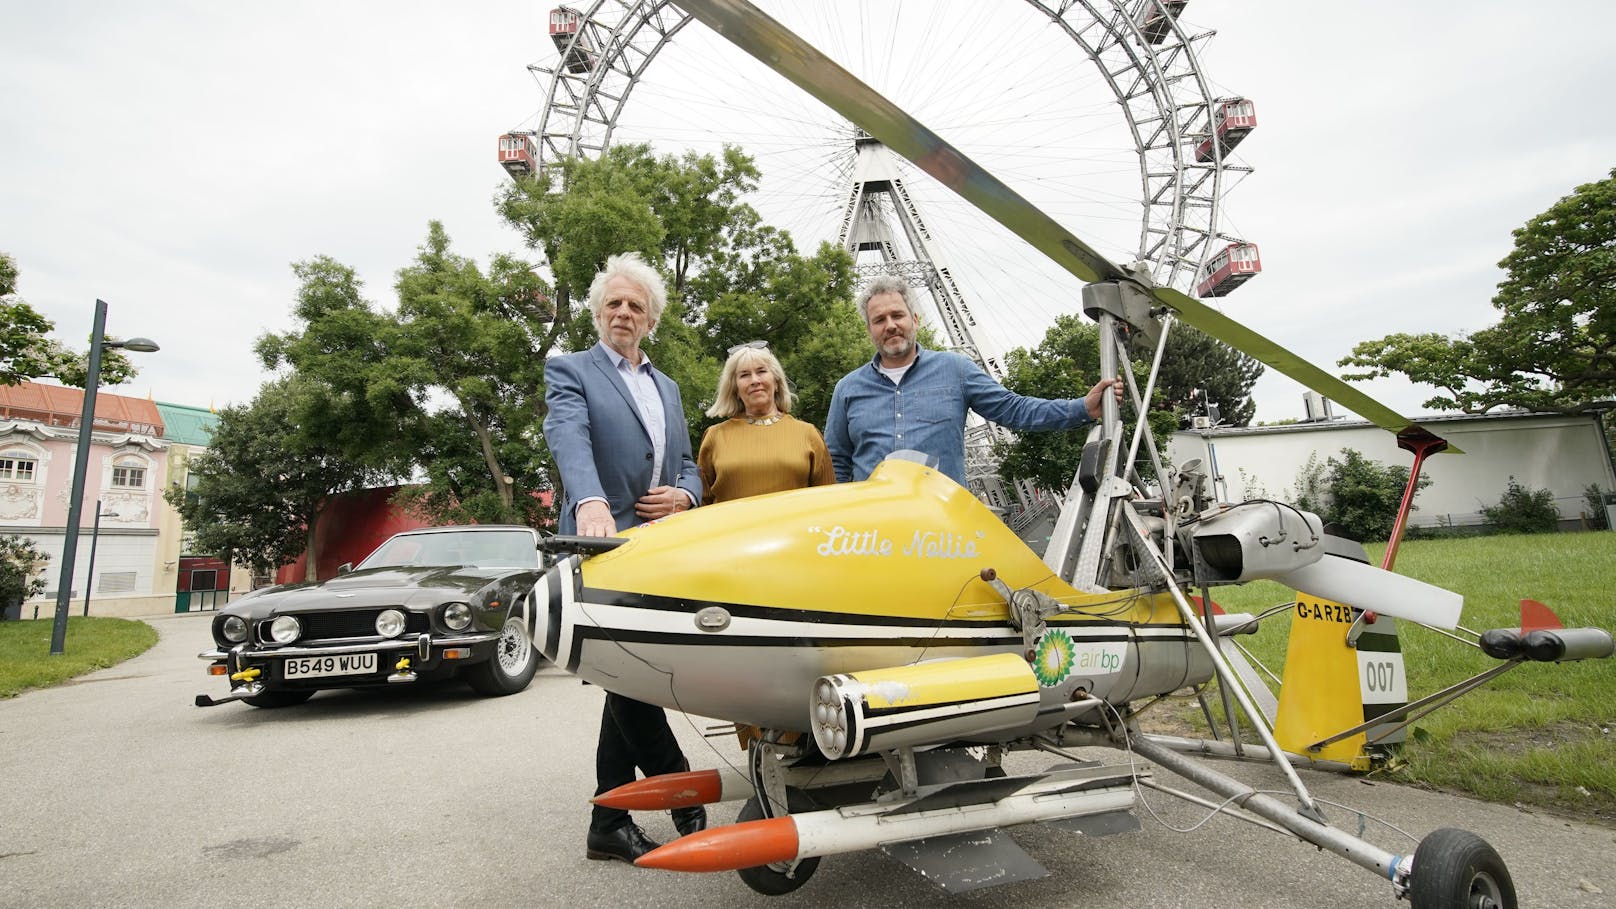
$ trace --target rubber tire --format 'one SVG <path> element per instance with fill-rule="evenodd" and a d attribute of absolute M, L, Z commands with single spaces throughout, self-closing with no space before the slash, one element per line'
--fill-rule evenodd
<path fill-rule="evenodd" d="M 517 693 L 527 688 L 537 670 L 539 656 L 526 623 L 518 613 L 507 617 L 495 646 L 495 651 L 488 659 L 464 669 L 466 681 L 477 693 L 488 696 L 504 696 Z M 514 649 L 526 656 L 513 673 L 507 669 L 501 656 Z"/>
<path fill-rule="evenodd" d="M 311 690 L 281 690 L 277 691 L 269 691 L 259 695 L 243 698 L 244 702 L 254 707 L 266 709 L 272 709 L 299 705 L 309 700 L 316 693 Z"/>
<path fill-rule="evenodd" d="M 1414 909 L 1515 909 L 1517 902 L 1512 880 L 1502 859 L 1491 846 L 1475 834 L 1455 828 L 1442 828 L 1429 833 L 1416 847 L 1409 885 L 1409 899 Z"/>
<path fill-rule="evenodd" d="M 770 896 L 783 895 L 794 891 L 802 886 L 814 875 L 821 858 L 816 856 L 799 862 L 792 876 L 788 876 L 778 865 L 767 865 L 738 869 L 737 874 L 755 892 Z M 794 788 L 787 788 L 788 811 L 792 813 L 802 813 L 816 810 L 818 806 L 805 792 Z M 764 815 L 758 797 L 754 796 L 747 799 L 737 815 L 736 823 L 763 819 Z"/>

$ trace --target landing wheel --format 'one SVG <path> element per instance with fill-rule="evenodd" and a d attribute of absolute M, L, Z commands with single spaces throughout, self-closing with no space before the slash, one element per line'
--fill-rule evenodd
<path fill-rule="evenodd" d="M 1490 845 L 1474 834 L 1454 828 L 1443 828 L 1432 832 L 1421 841 L 1416 849 L 1410 879 L 1409 896 L 1414 909 L 1515 909 L 1517 902 L 1512 880 L 1502 859 Z"/>
<path fill-rule="evenodd" d="M 294 706 L 304 703 L 314 695 L 313 691 L 303 691 L 292 690 L 288 691 L 270 691 L 259 695 L 242 698 L 246 703 L 255 707 L 268 709 Z"/>
<path fill-rule="evenodd" d="M 788 863 L 782 863 L 739 869 L 736 874 L 754 891 L 765 895 L 781 895 L 792 892 L 807 882 L 817 870 L 820 858 L 816 856 L 799 862 L 793 870 Z M 801 813 L 815 810 L 818 806 L 807 794 L 798 789 L 787 789 L 788 808 L 791 813 Z M 736 823 L 763 819 L 765 815 L 758 798 L 754 796 L 745 801 L 736 819 Z"/>

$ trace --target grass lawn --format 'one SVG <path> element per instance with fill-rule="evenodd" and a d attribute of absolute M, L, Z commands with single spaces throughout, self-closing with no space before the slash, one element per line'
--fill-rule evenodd
<path fill-rule="evenodd" d="M 1561 664 L 1526 663 L 1417 722 L 1397 764 L 1387 772 L 1394 779 L 1467 792 L 1492 801 L 1541 805 L 1616 825 L 1616 658 Z M 1591 532 L 1406 541 L 1399 551 L 1396 571 L 1465 595 L 1461 626 L 1476 630 L 1519 626 L 1519 600 L 1536 599 L 1554 609 L 1567 627 L 1593 626 L 1616 631 L 1616 599 L 1610 584 L 1616 573 L 1616 532 Z M 1420 698 L 1498 664 L 1479 651 L 1411 623 L 1399 623 L 1411 698 Z M 1270 581 L 1213 591 L 1218 603 L 1231 612 L 1255 611 L 1293 598 L 1290 591 Z M 1254 654 L 1277 673 L 1283 664 L 1289 626 L 1288 613 L 1265 622 L 1260 634 L 1246 640 Z M 1377 565 L 1385 547 L 1368 546 Z"/>
<path fill-rule="evenodd" d="M 112 666 L 148 650 L 158 639 L 157 631 L 146 623 L 118 618 L 69 616 L 62 655 L 49 655 L 54 619 L 0 622 L 0 698 L 12 697 L 25 690 L 51 686 L 91 671 Z"/>

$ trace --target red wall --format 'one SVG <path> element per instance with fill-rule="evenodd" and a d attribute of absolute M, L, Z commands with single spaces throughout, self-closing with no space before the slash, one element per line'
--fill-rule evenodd
<path fill-rule="evenodd" d="M 390 501 L 400 487 L 390 486 L 340 494 L 323 510 L 316 527 L 317 578 L 323 580 L 335 576 L 339 566 L 347 562 L 358 563 L 394 534 L 433 525 L 394 506 Z M 305 557 L 300 555 L 295 561 L 275 572 L 275 583 L 280 584 L 305 581 Z M 548 490 L 536 493 L 545 505 L 549 505 L 552 495 Z"/>
<path fill-rule="evenodd" d="M 334 576 L 339 566 L 348 562 L 357 563 L 393 534 L 431 525 L 427 522 L 403 512 L 389 501 L 400 487 L 391 486 L 340 494 L 323 511 L 317 523 L 315 544 L 318 578 L 322 580 Z M 293 583 L 305 580 L 305 556 L 299 556 L 297 560 L 276 572 L 275 583 Z"/>
<path fill-rule="evenodd" d="M 181 556 L 179 564 L 176 592 L 183 593 L 191 591 L 192 570 L 213 570 L 217 572 L 216 579 L 217 589 L 227 589 L 230 581 L 230 566 L 217 557 L 207 556 Z"/>

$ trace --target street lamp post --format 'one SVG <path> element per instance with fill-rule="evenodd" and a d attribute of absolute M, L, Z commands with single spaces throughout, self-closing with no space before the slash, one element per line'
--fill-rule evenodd
<path fill-rule="evenodd" d="M 91 544 L 87 572 L 86 589 L 82 615 L 87 617 L 93 588 L 94 576 L 93 571 L 96 553 L 100 522 L 103 515 L 102 502 L 98 497 L 94 522 L 92 529 Z M 106 512 L 105 517 L 120 517 L 119 512 Z"/>
<path fill-rule="evenodd" d="M 124 349 L 139 352 L 155 352 L 160 347 L 149 339 L 137 337 L 122 341 L 104 339 L 104 332 L 107 304 L 97 298 L 94 317 L 80 426 L 77 445 L 55 614 L 49 654 L 56 655 L 64 654 L 66 628 L 70 605 L 73 574 L 82 511 L 84 491 L 102 352 L 103 348 Z"/>

